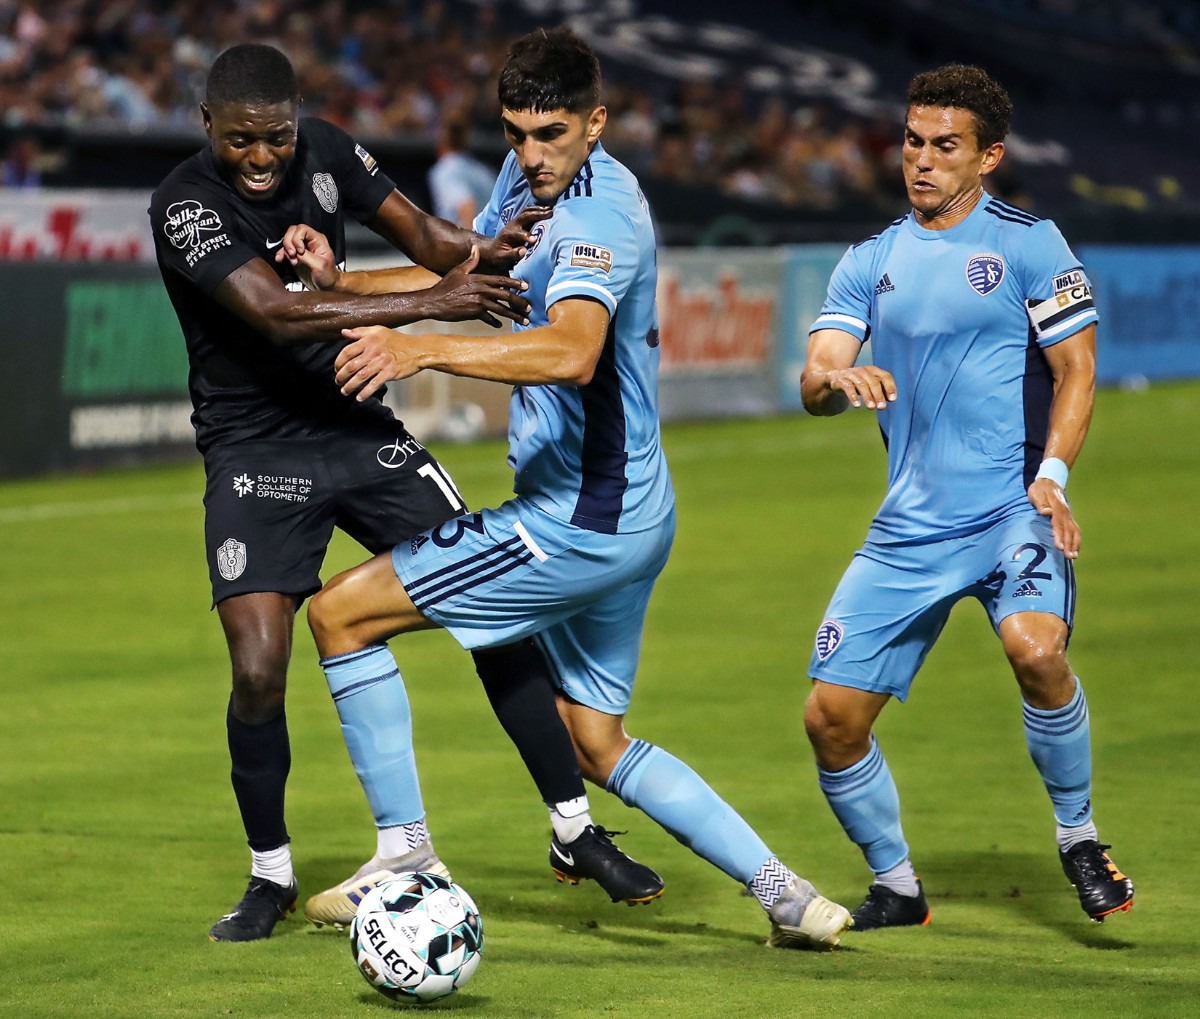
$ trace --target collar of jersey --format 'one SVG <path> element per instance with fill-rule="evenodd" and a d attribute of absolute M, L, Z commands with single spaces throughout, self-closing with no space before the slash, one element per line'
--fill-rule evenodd
<path fill-rule="evenodd" d="M 920 240 L 931 241 L 952 238 L 958 233 L 965 231 L 969 224 L 983 213 L 984 208 L 993 200 L 985 190 L 973 210 L 960 222 L 945 230 L 932 230 L 921 226 L 917 223 L 915 211 L 911 210 L 906 218 L 907 225 L 911 234 Z"/>

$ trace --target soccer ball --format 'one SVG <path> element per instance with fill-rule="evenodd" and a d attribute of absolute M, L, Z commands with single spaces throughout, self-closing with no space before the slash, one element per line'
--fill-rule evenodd
<path fill-rule="evenodd" d="M 447 996 L 468 983 L 480 963 L 483 941 L 483 922 L 471 897 L 456 883 L 433 873 L 419 872 L 399 875 L 376 886 L 360 902 L 350 929 L 350 947 L 356 966 L 371 986 L 392 1000 L 425 1003 Z"/>

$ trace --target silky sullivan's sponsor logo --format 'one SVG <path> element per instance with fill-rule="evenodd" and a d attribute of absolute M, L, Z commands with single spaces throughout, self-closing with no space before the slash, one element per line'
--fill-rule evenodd
<path fill-rule="evenodd" d="M 172 245 L 179 249 L 196 248 L 201 242 L 203 233 L 220 231 L 223 227 L 222 221 L 217 213 L 203 206 L 198 200 L 187 199 L 171 204 L 166 210 L 163 232 Z"/>

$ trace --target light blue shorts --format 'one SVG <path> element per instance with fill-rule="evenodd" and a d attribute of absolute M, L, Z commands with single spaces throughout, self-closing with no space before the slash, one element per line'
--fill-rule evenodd
<path fill-rule="evenodd" d="M 666 563 L 675 532 L 674 511 L 655 528 L 628 534 L 603 534 L 569 525 L 519 498 L 494 508 L 453 518 L 392 549 L 392 564 L 409 597 L 426 617 L 444 627 L 468 650 L 500 646 L 531 636 L 543 648 L 559 688 L 579 702 L 609 714 L 623 715 L 629 708 L 639 655 L 646 608 L 655 581 Z"/>
<path fill-rule="evenodd" d="M 809 672 L 812 679 L 906 698 L 914 678 L 944 626 L 953 605 L 968 595 L 983 603 L 995 630 L 1008 615 L 1024 611 L 1054 613 L 1072 627 L 1076 592 L 1072 562 L 1055 548 L 1050 521 L 1031 511 L 1010 517 L 975 535 L 916 545 L 887 547 L 869 543 L 859 550 L 839 583 L 817 635 Z"/>

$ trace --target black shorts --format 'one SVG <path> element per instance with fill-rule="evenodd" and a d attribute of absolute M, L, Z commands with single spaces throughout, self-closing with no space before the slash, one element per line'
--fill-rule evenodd
<path fill-rule="evenodd" d="M 214 604 L 232 596 L 254 592 L 293 594 L 301 600 L 321 588 L 319 573 L 335 525 L 377 554 L 467 509 L 449 476 L 425 448 L 398 423 L 329 438 L 235 443 L 210 449 L 206 454 L 205 539 Z"/>

